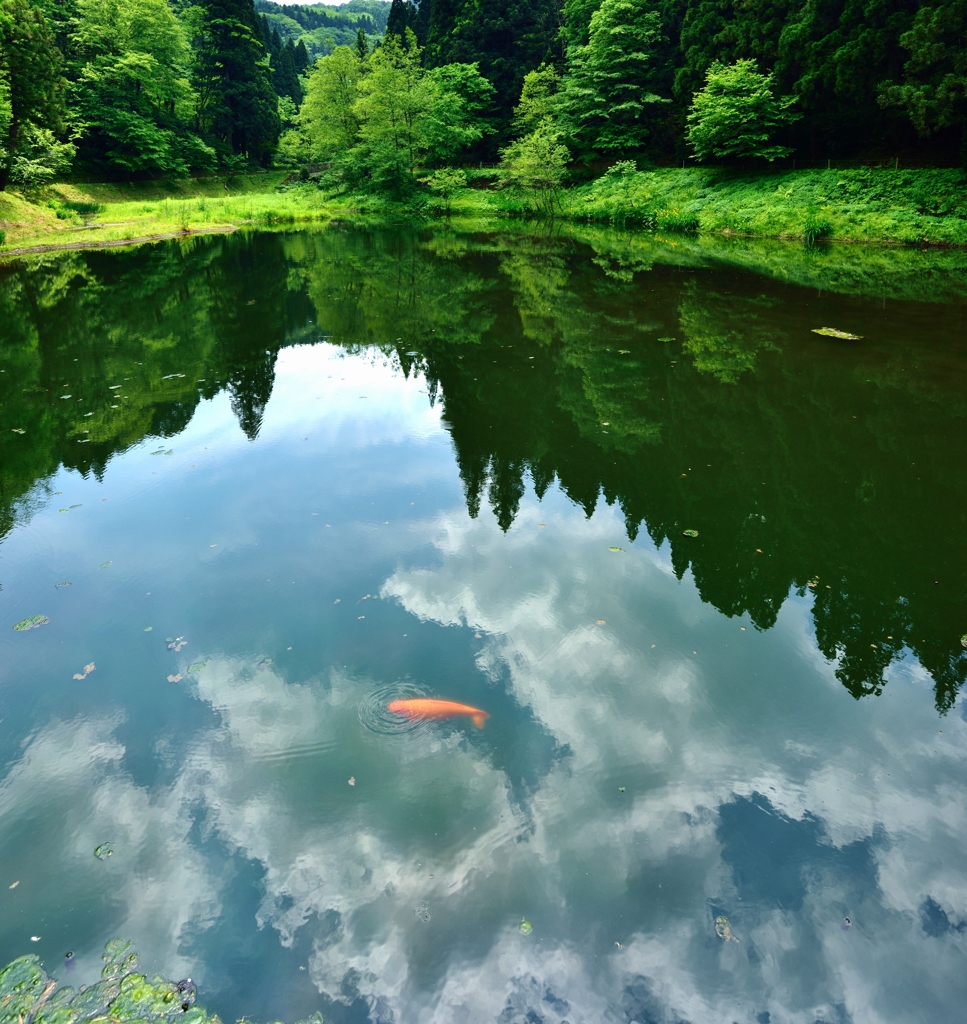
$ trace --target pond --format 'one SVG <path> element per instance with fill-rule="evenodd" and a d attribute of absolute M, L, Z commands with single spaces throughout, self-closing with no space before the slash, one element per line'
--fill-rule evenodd
<path fill-rule="evenodd" d="M 195 980 L 199 1001 L 224 1019 L 428 1022 L 932 1022 L 960 1019 L 967 992 L 967 729 L 962 692 L 967 666 L 967 280 L 963 256 L 653 238 L 601 228 L 471 224 L 433 231 L 334 225 L 320 231 L 199 238 L 128 250 L 50 255 L 0 269 L 0 964 L 29 951 L 74 986 L 95 979 L 106 940 L 133 939 L 148 972 Z M 387 705 L 423 697 L 454 701 L 487 714 L 411 719 Z"/>

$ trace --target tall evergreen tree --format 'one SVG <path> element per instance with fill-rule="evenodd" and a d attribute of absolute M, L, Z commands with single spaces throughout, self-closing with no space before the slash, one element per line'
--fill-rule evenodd
<path fill-rule="evenodd" d="M 294 49 L 294 60 L 297 73 L 301 75 L 307 71 L 309 64 L 309 57 L 307 48 L 305 42 L 300 38 Z"/>
<path fill-rule="evenodd" d="M 365 31 L 360 27 L 357 32 L 355 47 L 356 53 L 360 60 L 365 60 L 369 53 L 369 48 Z"/>
<path fill-rule="evenodd" d="M 289 96 L 297 107 L 301 102 L 303 97 L 296 67 L 295 48 L 290 38 L 281 48 L 279 54 L 272 56 L 271 60 L 273 71 L 271 80 L 278 97 Z"/>
<path fill-rule="evenodd" d="M 202 37 L 197 58 L 198 117 L 200 126 L 234 154 L 263 164 L 267 162 L 277 143 L 280 127 L 276 96 L 271 84 L 268 62 L 252 0 L 201 0 L 203 11 Z"/>
<path fill-rule="evenodd" d="M 405 0 L 392 0 L 386 28 L 386 37 L 395 36 L 400 40 L 404 42 L 409 19 L 409 10 L 410 4 Z"/>
<path fill-rule="evenodd" d="M 591 18 L 588 44 L 568 51 L 573 72 L 565 79 L 562 101 L 562 119 L 573 145 L 589 159 L 597 155 L 629 156 L 641 150 L 655 115 L 656 105 L 663 100 L 653 90 L 656 70 L 654 54 L 662 33 L 659 16 L 650 6 L 650 0 L 605 0 Z"/>
<path fill-rule="evenodd" d="M 0 191 L 6 189 L 18 157 L 26 152 L 35 141 L 37 131 L 54 132 L 62 127 L 64 81 L 61 75 L 62 56 L 55 43 L 52 30 L 42 11 L 27 0 L 0 0 Z"/>

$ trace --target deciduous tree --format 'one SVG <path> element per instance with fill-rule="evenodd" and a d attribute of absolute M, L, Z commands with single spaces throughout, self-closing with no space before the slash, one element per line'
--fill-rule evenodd
<path fill-rule="evenodd" d="M 759 73 L 753 60 L 741 60 L 727 66 L 717 62 L 708 69 L 705 88 L 695 94 L 687 120 L 687 141 L 701 161 L 711 158 L 740 159 L 757 158 L 771 161 L 789 154 L 791 150 L 772 141 L 778 130 L 793 120 L 796 115 L 790 110 L 795 98 L 777 99 L 773 93 L 773 77 Z"/>

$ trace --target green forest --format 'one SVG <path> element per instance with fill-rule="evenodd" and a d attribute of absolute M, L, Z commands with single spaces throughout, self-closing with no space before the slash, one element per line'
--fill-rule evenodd
<path fill-rule="evenodd" d="M 552 207 L 563 180 L 588 180 L 617 163 L 642 169 L 698 163 L 752 167 L 819 167 L 829 161 L 957 167 L 967 161 L 967 0 L 862 0 L 759 0 L 742 4 L 711 0 L 352 0 L 343 6 L 283 5 L 254 0 L 0 0 L 0 188 L 31 189 L 69 173 L 87 180 L 133 179 L 283 165 L 346 187 L 405 193 L 421 187 L 446 197 L 467 182 L 462 169 L 500 163 L 504 184 L 528 190 L 538 206 Z"/>

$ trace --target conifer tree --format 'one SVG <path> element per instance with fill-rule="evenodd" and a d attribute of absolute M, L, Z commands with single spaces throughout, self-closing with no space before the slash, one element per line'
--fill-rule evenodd
<path fill-rule="evenodd" d="M 202 37 L 197 58 L 196 82 L 199 96 L 199 125 L 232 153 L 263 164 L 267 162 L 277 142 L 280 129 L 276 96 L 271 84 L 268 62 L 252 0 L 201 0 L 203 11 Z"/>

